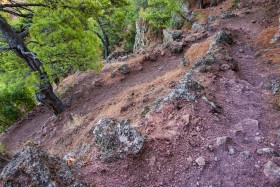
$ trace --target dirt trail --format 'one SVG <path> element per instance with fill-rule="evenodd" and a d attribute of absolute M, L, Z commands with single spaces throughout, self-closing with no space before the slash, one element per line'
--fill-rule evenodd
<path fill-rule="evenodd" d="M 224 111 L 220 114 L 209 113 L 208 106 L 200 102 L 197 104 L 186 103 L 184 107 L 179 111 L 177 111 L 177 115 L 192 114 L 192 125 L 186 129 L 181 130 L 180 135 L 173 139 L 157 139 L 150 141 L 145 150 L 138 158 L 125 161 L 120 161 L 109 165 L 99 164 L 97 159 L 93 159 L 83 170 L 83 178 L 89 185 L 106 186 L 220 186 L 236 186 L 240 187 L 249 186 L 266 186 L 273 187 L 279 186 L 279 183 L 273 183 L 263 174 L 263 165 L 275 155 L 271 154 L 257 154 L 257 150 L 267 147 L 273 148 L 277 152 L 280 148 L 280 140 L 275 134 L 275 130 L 279 129 L 280 113 L 271 106 L 268 99 L 272 97 L 271 90 L 265 90 L 263 85 L 267 83 L 267 77 L 274 72 L 273 67 L 270 67 L 256 56 L 255 42 L 259 33 L 263 29 L 261 25 L 256 23 L 252 23 L 255 14 L 244 17 L 238 17 L 228 21 L 223 21 L 219 24 L 230 30 L 234 33 L 235 44 L 229 47 L 229 52 L 234 59 L 238 62 L 239 68 L 239 72 L 228 71 L 216 77 L 216 82 L 213 88 L 213 92 L 215 96 L 215 101 Z M 230 137 L 233 141 L 228 148 L 215 147 L 217 137 L 222 137 L 225 136 Z M 198 167 L 194 160 L 201 156 L 206 160 L 206 167 Z M 244 125 L 244 130 L 246 134 L 236 134 L 239 124 Z"/>
<path fill-rule="evenodd" d="M 50 111 L 42 106 L 32 111 L 21 119 L 8 129 L 6 133 L 2 135 L 0 141 L 4 143 L 7 151 L 15 153 L 27 140 L 33 140 L 36 134 L 41 134 L 45 131 L 53 131 L 52 136 L 57 136 L 51 140 L 53 142 L 60 137 L 61 128 L 68 122 L 71 117 L 71 114 L 76 114 L 83 116 L 87 114 L 91 114 L 89 121 L 94 121 L 95 117 L 101 112 L 105 103 L 118 97 L 129 88 L 142 84 L 146 82 L 150 82 L 158 77 L 162 76 L 167 73 L 173 71 L 179 67 L 179 62 L 180 54 L 171 55 L 168 51 L 165 56 L 159 56 L 158 61 L 147 61 L 143 63 L 143 70 L 139 71 L 135 71 L 123 76 L 123 80 L 116 79 L 113 81 L 106 82 L 100 87 L 94 85 L 94 80 L 106 75 L 107 72 L 97 75 L 94 73 L 90 73 L 86 74 L 76 87 L 73 88 L 72 93 L 74 93 L 70 107 L 57 118 L 53 117 Z M 54 118 L 55 124 L 58 127 L 53 127 L 42 129 L 44 125 L 48 125 L 52 121 L 51 118 Z M 50 142 L 47 144 L 52 147 Z M 61 134 L 62 138 L 65 135 Z"/>

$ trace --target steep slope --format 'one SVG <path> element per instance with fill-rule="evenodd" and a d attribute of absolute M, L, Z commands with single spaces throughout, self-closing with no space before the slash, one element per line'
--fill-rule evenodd
<path fill-rule="evenodd" d="M 279 87 L 272 86 L 279 80 L 279 56 L 274 55 L 274 63 L 269 62 L 271 55 L 264 56 L 263 53 L 279 52 L 278 48 L 275 43 L 274 48 L 259 47 L 258 36 L 266 27 L 278 24 L 277 8 L 267 15 L 266 10 L 275 6 L 275 2 L 270 1 L 263 4 L 256 1 L 255 6 L 244 3 L 244 7 L 234 12 L 237 16 L 227 19 L 220 19 L 219 7 L 210 10 L 217 10 L 217 20 L 208 25 L 211 29 L 197 32 L 207 32 L 209 38 L 194 42 L 204 42 L 197 46 L 208 47 L 208 51 L 203 48 L 203 56 L 199 55 L 196 61 L 182 68 L 179 63 L 184 54 L 173 54 L 166 50 L 159 49 L 157 61 L 142 60 L 131 62 L 129 74 L 118 74 L 113 78 L 111 72 L 115 69 L 114 65 L 109 66 L 99 75 L 89 72 L 74 77 L 75 81 L 72 93 L 72 101 L 69 109 L 57 118 L 50 118 L 51 114 L 42 107 L 32 112 L 22 120 L 15 124 L 1 137 L 1 141 L 6 145 L 8 151 L 15 152 L 26 140 L 35 141 L 45 150 L 52 154 L 56 154 L 62 157 L 68 153 L 78 149 L 83 157 L 77 158 L 81 180 L 89 186 L 280 186 L 279 180 L 271 175 L 278 169 L 272 167 L 268 160 L 279 166 L 280 143 L 279 130 L 280 112 L 275 109 L 275 101 Z M 144 149 L 137 157 L 130 157 L 111 163 L 100 162 L 98 150 L 90 146 L 94 144 L 92 129 L 96 121 L 103 117 L 111 117 L 119 119 L 131 119 L 132 123 L 146 138 Z M 186 32 L 187 37 L 197 34 L 193 32 Z M 188 42 L 185 51 L 191 46 L 192 42 Z M 102 81 L 98 86 L 95 81 Z M 161 52 L 165 53 L 162 57 Z"/>

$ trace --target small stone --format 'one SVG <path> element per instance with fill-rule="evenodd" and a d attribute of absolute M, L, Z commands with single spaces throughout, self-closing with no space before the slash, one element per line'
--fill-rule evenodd
<path fill-rule="evenodd" d="M 181 66 L 186 66 L 187 62 L 185 58 L 184 57 L 179 59 L 181 60 L 179 62 Z"/>
<path fill-rule="evenodd" d="M 230 156 L 231 155 L 235 154 L 235 151 L 233 147 L 231 146 L 230 145 L 228 149 L 229 151 Z"/>
<path fill-rule="evenodd" d="M 273 180 L 280 180 L 280 167 L 273 162 L 272 161 L 268 161 L 264 166 L 264 172 L 265 176 Z"/>
<path fill-rule="evenodd" d="M 239 49 L 240 54 L 241 53 L 244 53 L 244 50 L 243 49 Z"/>
<path fill-rule="evenodd" d="M 211 152 L 215 151 L 214 150 L 214 146 L 210 144 L 207 146 L 207 149 Z"/>
<path fill-rule="evenodd" d="M 103 80 L 101 79 L 94 81 L 94 85 L 95 87 L 99 87 L 102 86 L 103 82 L 102 84 Z"/>
<path fill-rule="evenodd" d="M 273 148 L 272 148 L 266 147 L 268 148 L 262 148 L 257 150 L 257 154 L 259 155 L 270 154 L 274 154 L 275 152 Z"/>
<path fill-rule="evenodd" d="M 192 163 L 193 160 L 192 157 L 188 157 L 187 160 L 188 163 Z"/>
<path fill-rule="evenodd" d="M 216 161 L 217 163 L 218 159 L 217 156 L 216 158 L 215 156 L 214 161 Z"/>
<path fill-rule="evenodd" d="M 252 156 L 250 152 L 248 151 L 244 151 L 240 153 L 240 155 L 247 159 L 248 159 Z"/>
<path fill-rule="evenodd" d="M 250 21 L 253 23 L 256 23 L 256 21 L 254 20 Z"/>
<path fill-rule="evenodd" d="M 221 66 L 221 70 L 224 71 L 226 71 L 230 69 L 231 68 L 230 65 L 226 64 L 222 64 Z"/>
<path fill-rule="evenodd" d="M 277 136 L 280 137 L 280 130 L 277 130 L 276 133 Z"/>
<path fill-rule="evenodd" d="M 196 162 L 198 166 L 205 166 L 206 165 L 206 161 L 205 158 L 203 158 L 202 156 L 198 158 L 194 161 Z"/>
<path fill-rule="evenodd" d="M 255 136 L 255 140 L 260 143 L 262 142 L 262 138 L 258 136 L 256 138 Z"/>
<path fill-rule="evenodd" d="M 225 14 L 221 14 L 221 18 L 223 19 L 227 19 L 232 18 L 238 16 L 236 14 L 228 13 L 223 13 Z"/>
<path fill-rule="evenodd" d="M 118 69 L 122 74 L 128 74 L 130 72 L 129 68 L 127 64 L 121 64 Z"/>
<path fill-rule="evenodd" d="M 231 139 L 231 138 L 224 136 L 222 137 L 218 137 L 216 141 L 217 146 L 220 146 L 225 145 L 229 143 L 230 143 Z"/>

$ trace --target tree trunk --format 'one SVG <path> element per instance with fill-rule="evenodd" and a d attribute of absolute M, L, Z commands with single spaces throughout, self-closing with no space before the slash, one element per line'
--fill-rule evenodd
<path fill-rule="evenodd" d="M 54 113 L 57 114 L 61 113 L 65 107 L 65 106 L 61 100 L 57 97 L 53 91 L 52 85 L 51 84 L 44 69 L 43 69 L 41 61 L 39 60 L 35 54 L 28 49 L 24 42 L 24 38 L 19 34 L 17 34 L 13 28 L 6 22 L 4 18 L 0 15 L 0 31 L 12 50 L 22 59 L 23 59 L 32 72 L 36 72 L 40 81 L 40 82 L 37 86 L 39 90 L 36 94 L 36 96 L 37 100 L 53 110 Z"/>
<path fill-rule="evenodd" d="M 199 0 L 199 8 L 202 9 L 204 8 L 203 0 Z"/>
<path fill-rule="evenodd" d="M 98 25 L 100 29 L 101 33 L 103 36 L 103 37 L 99 35 L 98 36 L 101 40 L 103 44 L 104 48 L 104 58 L 106 59 L 109 55 L 110 51 L 109 50 L 109 45 L 110 45 L 108 36 L 105 31 L 102 25 L 102 22 L 99 20 L 97 20 Z"/>

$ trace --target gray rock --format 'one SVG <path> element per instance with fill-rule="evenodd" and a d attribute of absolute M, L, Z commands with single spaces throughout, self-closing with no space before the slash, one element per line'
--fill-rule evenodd
<path fill-rule="evenodd" d="M 214 146 L 210 144 L 208 146 L 207 144 L 207 149 L 211 152 L 215 151 L 214 150 Z"/>
<path fill-rule="evenodd" d="M 164 29 L 163 32 L 163 42 L 165 46 L 167 46 L 171 44 L 172 42 L 176 41 L 180 41 L 182 38 L 182 34 L 184 33 L 180 30 L 174 30 L 168 29 Z"/>
<path fill-rule="evenodd" d="M 276 131 L 276 134 L 279 138 L 280 137 L 280 129 Z"/>
<path fill-rule="evenodd" d="M 192 71 L 188 73 L 180 80 L 180 82 L 179 83 L 163 101 L 166 102 L 170 101 L 174 99 L 181 99 L 189 101 L 194 101 L 201 90 L 202 91 L 204 88 L 199 83 L 191 79 L 192 75 Z"/>
<path fill-rule="evenodd" d="M 278 92 L 279 92 L 280 82 L 277 80 L 272 80 L 271 83 L 270 87 L 272 91 L 273 96 L 274 95 Z"/>
<path fill-rule="evenodd" d="M 183 46 L 185 45 L 181 42 L 172 42 L 170 45 L 171 52 L 174 53 L 179 53 L 183 51 Z"/>
<path fill-rule="evenodd" d="M 196 162 L 198 166 L 202 166 L 202 167 L 206 165 L 206 161 L 204 157 L 201 156 L 199 157 L 194 161 Z"/>
<path fill-rule="evenodd" d="M 272 161 L 268 161 L 264 166 L 264 172 L 265 176 L 273 180 L 277 180 L 280 181 L 280 167 L 273 162 Z"/>
<path fill-rule="evenodd" d="M 95 142 L 97 146 L 103 154 L 103 160 L 110 162 L 116 159 L 121 158 L 126 155 L 135 155 L 140 152 L 142 148 L 144 143 L 144 139 L 141 135 L 137 130 L 133 128 L 127 120 L 122 121 L 118 121 L 113 119 L 103 118 L 98 121 L 94 126 L 93 131 L 95 138 Z"/>
<path fill-rule="evenodd" d="M 130 72 L 129 68 L 127 64 L 121 64 L 118 69 L 122 74 L 128 74 Z"/>
<path fill-rule="evenodd" d="M 240 153 L 241 156 L 247 159 L 248 159 L 253 155 L 248 151 L 244 151 Z"/>
<path fill-rule="evenodd" d="M 232 37 L 227 32 L 223 31 L 218 31 L 220 32 L 217 32 L 214 36 L 212 41 L 210 45 L 210 49 L 211 49 L 215 48 L 213 47 L 220 44 L 233 44 L 233 42 L 234 42 Z"/>
<path fill-rule="evenodd" d="M 229 146 L 228 149 L 230 155 L 236 154 L 235 153 L 235 149 L 231 146 Z"/>
<path fill-rule="evenodd" d="M 112 62 L 112 61 L 124 56 L 126 56 L 130 53 L 126 51 L 115 51 L 111 53 L 107 58 L 105 63 L 109 63 Z"/>
<path fill-rule="evenodd" d="M 51 157 L 41 150 L 35 147 L 31 146 L 27 146 L 20 151 L 14 156 L 10 162 L 3 170 L 0 176 L 0 178 L 3 183 L 5 187 L 12 186 L 37 186 L 41 187 L 50 186 L 68 186 L 74 187 L 83 186 L 76 178 L 75 174 L 72 171 L 66 164 L 66 162 L 56 157 Z"/>
<path fill-rule="evenodd" d="M 208 17 L 208 20 L 211 22 L 215 21 L 217 18 L 216 16 L 212 15 Z"/>
<path fill-rule="evenodd" d="M 220 146 L 228 144 L 233 140 L 229 137 L 225 136 L 221 137 L 218 137 L 216 140 L 217 147 L 218 146 Z"/>
<path fill-rule="evenodd" d="M 268 148 L 262 148 L 257 150 L 257 154 L 259 155 L 270 154 L 275 154 L 275 150 L 272 148 L 266 147 Z"/>
<path fill-rule="evenodd" d="M 203 30 L 204 29 L 203 25 L 197 22 L 194 22 L 192 26 L 192 30 L 195 31 Z"/>
<path fill-rule="evenodd" d="M 232 18 L 238 16 L 236 14 L 230 13 L 223 13 L 225 14 L 221 14 L 221 19 L 227 19 Z"/>
<path fill-rule="evenodd" d="M 179 62 L 181 66 L 186 66 L 187 64 L 187 62 L 185 58 L 184 57 L 180 58 L 180 61 Z"/>
<path fill-rule="evenodd" d="M 243 120 L 242 121 L 235 125 L 235 130 L 237 131 L 244 132 L 248 134 L 251 134 L 252 135 L 257 133 L 259 129 L 259 122 L 256 120 L 248 118 L 247 118 Z"/>

